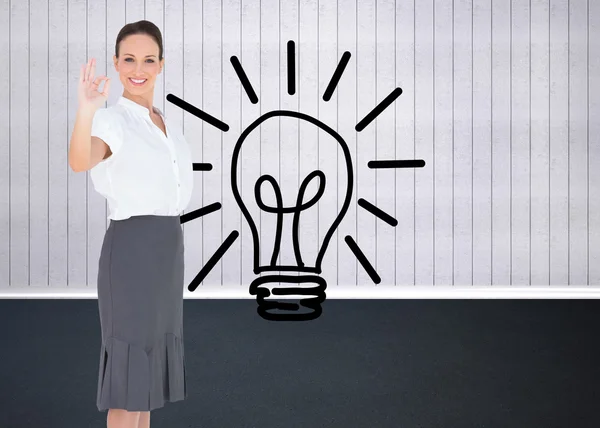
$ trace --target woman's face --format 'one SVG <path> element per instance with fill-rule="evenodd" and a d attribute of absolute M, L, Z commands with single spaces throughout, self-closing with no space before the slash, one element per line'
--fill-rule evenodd
<path fill-rule="evenodd" d="M 135 34 L 127 37 L 120 42 L 119 49 L 119 57 L 113 56 L 114 65 L 125 90 L 133 95 L 142 95 L 154 90 L 156 76 L 161 73 L 164 63 L 164 57 L 159 63 L 159 47 L 152 37 L 145 34 Z M 144 81 L 138 84 L 134 81 Z"/>

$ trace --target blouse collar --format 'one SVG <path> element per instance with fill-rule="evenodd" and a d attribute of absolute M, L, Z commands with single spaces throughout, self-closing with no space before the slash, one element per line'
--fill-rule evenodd
<path fill-rule="evenodd" d="M 118 100 L 117 104 L 121 104 L 130 110 L 139 114 L 149 117 L 149 110 L 145 107 L 125 97 L 121 96 Z M 154 110 L 164 117 L 164 116 L 161 110 L 154 106 Z"/>

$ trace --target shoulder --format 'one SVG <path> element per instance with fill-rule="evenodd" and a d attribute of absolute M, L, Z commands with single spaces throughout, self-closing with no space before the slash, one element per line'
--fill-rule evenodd
<path fill-rule="evenodd" d="M 94 118 L 103 121 L 109 121 L 113 123 L 124 123 L 125 109 L 120 105 L 116 104 L 111 106 L 100 108 L 95 112 Z"/>
<path fill-rule="evenodd" d="M 94 115 L 91 130 L 91 135 L 99 138 L 105 142 L 110 148 L 113 154 L 116 155 L 123 144 L 127 130 L 126 122 L 122 111 L 123 107 L 119 105 L 115 105 L 97 109 Z M 108 159 L 114 159 L 113 155 Z"/>
<path fill-rule="evenodd" d="M 93 132 L 97 132 L 101 130 L 109 131 L 111 135 L 121 137 L 127 126 L 127 121 L 126 112 L 123 106 L 116 104 L 103 108 L 99 108 L 94 115 L 92 129 L 93 127 Z"/>

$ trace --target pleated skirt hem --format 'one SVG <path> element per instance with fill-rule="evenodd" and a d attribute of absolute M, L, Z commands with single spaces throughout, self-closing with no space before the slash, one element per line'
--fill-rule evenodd
<path fill-rule="evenodd" d="M 185 363 L 183 343 L 182 339 L 174 334 L 168 333 L 151 349 L 147 350 L 114 337 L 107 338 L 101 345 L 101 349 L 97 395 L 97 407 L 99 411 L 111 409 L 122 409 L 130 411 L 150 411 L 164 406 L 166 402 L 174 402 L 184 400 L 187 396 L 187 392 L 185 376 Z"/>

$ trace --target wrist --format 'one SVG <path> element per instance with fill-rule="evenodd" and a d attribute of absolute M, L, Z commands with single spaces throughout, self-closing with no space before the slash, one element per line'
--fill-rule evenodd
<path fill-rule="evenodd" d="M 95 113 L 98 108 L 92 105 L 80 105 L 78 109 L 78 115 L 83 116 L 89 117 L 93 117 Z"/>

